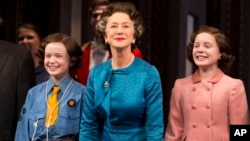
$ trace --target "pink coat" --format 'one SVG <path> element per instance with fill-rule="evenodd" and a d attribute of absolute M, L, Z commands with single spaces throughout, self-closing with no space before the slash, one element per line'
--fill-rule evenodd
<path fill-rule="evenodd" d="M 230 132 L 229 127 L 230 124 L 248 124 L 248 107 L 247 102 L 246 95 L 243 83 L 241 80 L 232 78 L 226 75 L 219 69 L 218 69 L 216 73 L 210 80 L 202 83 L 197 71 L 191 76 L 181 79 L 177 79 L 174 86 L 172 90 L 172 95 L 170 105 L 169 122 L 165 134 L 165 141 L 229 141 Z"/>

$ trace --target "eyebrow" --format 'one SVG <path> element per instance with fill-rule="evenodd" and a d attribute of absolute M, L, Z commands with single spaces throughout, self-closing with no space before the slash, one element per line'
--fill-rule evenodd
<path fill-rule="evenodd" d="M 126 22 L 122 22 L 121 24 L 128 24 L 132 25 L 134 23 Z M 110 24 L 120 24 L 119 22 L 113 21 L 115 22 L 110 22 Z"/>

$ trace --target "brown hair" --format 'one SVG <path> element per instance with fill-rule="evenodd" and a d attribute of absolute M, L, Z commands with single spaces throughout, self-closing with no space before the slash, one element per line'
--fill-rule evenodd
<path fill-rule="evenodd" d="M 40 28 L 39 27 L 34 25 L 30 23 L 25 23 L 21 25 L 20 25 L 17 31 L 17 35 L 19 35 L 20 31 L 21 28 L 30 29 L 28 30 L 33 30 L 37 35 L 40 41 L 42 40 L 43 36 L 43 34 Z"/>
<path fill-rule="evenodd" d="M 74 39 L 67 35 L 63 33 L 53 33 L 55 34 L 51 34 L 44 38 L 44 39 L 41 44 L 40 43 L 39 49 L 37 53 L 37 55 L 41 60 L 40 62 L 42 65 L 44 61 L 45 49 L 48 44 L 54 42 L 58 42 L 63 43 L 66 48 L 67 51 L 71 59 L 71 63 L 74 65 L 69 68 L 70 72 L 71 71 L 76 69 L 80 67 L 81 65 L 82 59 L 81 54 L 82 56 L 82 51 L 79 45 Z"/>
<path fill-rule="evenodd" d="M 105 6 L 109 4 L 109 1 L 107 0 L 91 0 L 93 1 L 91 6 L 89 10 L 90 14 L 92 14 L 92 13 L 95 9 L 96 7 L 101 6 Z"/>
<path fill-rule="evenodd" d="M 212 35 L 215 39 L 219 48 L 219 50 L 221 54 L 221 58 L 222 59 L 218 60 L 218 67 L 225 72 L 229 72 L 228 71 L 231 66 L 233 62 L 235 57 L 233 55 L 231 51 L 230 45 L 229 44 L 227 40 L 225 35 L 218 29 L 214 27 L 203 25 L 202 25 L 192 34 L 190 38 L 190 42 L 188 44 L 186 48 L 186 51 L 187 59 L 197 68 L 196 64 L 194 62 L 192 53 L 194 45 L 195 40 L 197 35 L 201 33 L 208 33 Z"/>

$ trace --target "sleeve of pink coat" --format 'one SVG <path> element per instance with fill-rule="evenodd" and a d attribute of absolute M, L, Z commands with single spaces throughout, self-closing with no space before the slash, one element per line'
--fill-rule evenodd
<path fill-rule="evenodd" d="M 182 137 L 183 131 L 183 115 L 181 111 L 181 109 L 180 94 L 178 86 L 178 80 L 177 80 L 172 90 L 171 98 L 170 103 L 170 109 L 168 123 L 167 128 L 165 132 L 165 141 L 180 141 Z"/>
<path fill-rule="evenodd" d="M 230 93 L 229 100 L 229 116 L 230 124 L 249 124 L 249 114 L 247 101 L 245 89 L 242 81 L 241 80 L 237 80 L 234 87 L 232 89 Z"/>

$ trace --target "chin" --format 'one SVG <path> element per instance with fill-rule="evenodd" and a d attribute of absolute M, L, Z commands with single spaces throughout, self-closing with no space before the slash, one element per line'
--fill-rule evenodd
<path fill-rule="evenodd" d="M 48 72 L 51 76 L 55 76 L 60 75 L 56 72 Z"/>

